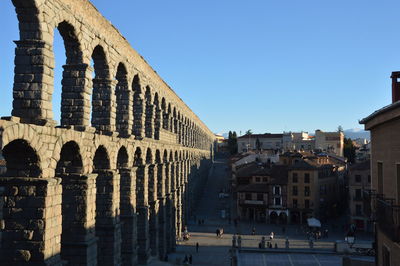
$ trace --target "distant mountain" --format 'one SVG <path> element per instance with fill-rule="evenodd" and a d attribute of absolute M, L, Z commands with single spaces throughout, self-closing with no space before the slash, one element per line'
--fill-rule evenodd
<path fill-rule="evenodd" d="M 364 138 L 370 140 L 370 132 L 359 128 L 352 128 L 354 129 L 350 129 L 344 130 L 344 133 L 345 137 L 353 139 L 353 140 L 359 138 Z"/>

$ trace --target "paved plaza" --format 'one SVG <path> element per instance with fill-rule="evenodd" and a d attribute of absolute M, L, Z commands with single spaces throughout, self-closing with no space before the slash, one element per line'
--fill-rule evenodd
<path fill-rule="evenodd" d="M 240 266 L 268 266 L 266 265 L 281 266 L 320 266 L 322 265 L 327 266 L 335 266 L 342 265 L 342 256 L 327 255 L 319 254 L 289 254 L 257 253 L 240 253 L 238 260 Z"/>
<path fill-rule="evenodd" d="M 302 227 L 298 225 L 286 225 L 284 231 L 282 225 L 272 225 L 242 221 L 235 227 L 227 218 L 221 219 L 221 209 L 226 210 L 226 216 L 236 217 L 234 201 L 230 198 L 218 198 L 218 192 L 229 187 L 229 174 L 225 160 L 219 159 L 214 164 L 213 171 L 208 180 L 202 199 L 197 208 L 196 217 L 192 217 L 188 227 L 191 236 L 188 241 L 179 241 L 176 252 L 169 255 L 169 263 L 176 265 L 182 264 L 185 257 L 192 256 L 192 265 L 214 266 L 231 265 L 231 256 L 230 249 L 232 245 L 232 234 L 241 234 L 243 251 L 239 253 L 238 260 L 241 266 L 288 265 L 301 265 L 307 266 L 317 265 L 330 266 L 342 265 L 342 255 L 334 254 L 334 244 L 336 240 L 343 239 L 344 235 L 339 229 L 330 231 L 329 237 L 315 241 L 313 249 L 309 248 L 309 243 Z M 267 249 L 261 251 L 258 247 L 262 237 L 268 235 L 271 231 L 275 232 L 275 237 L 272 242 L 273 246 L 277 245 L 278 249 Z M 222 237 L 216 237 L 215 230 L 224 227 L 224 233 Z M 290 250 L 284 250 L 286 237 L 290 240 Z M 360 235 L 359 239 L 368 240 L 369 235 Z M 257 228 L 255 235 L 250 234 L 253 227 Z M 199 249 L 196 253 L 196 243 L 200 244 Z M 199 224 L 199 220 L 204 220 L 204 224 Z"/>

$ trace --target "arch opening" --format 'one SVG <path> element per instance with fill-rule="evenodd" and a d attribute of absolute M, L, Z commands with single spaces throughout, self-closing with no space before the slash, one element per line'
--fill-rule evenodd
<path fill-rule="evenodd" d="M 2 153 L 4 157 L 6 164 L 6 170 L 5 175 L 15 177 L 39 177 L 42 172 L 40 166 L 40 159 L 36 152 L 29 144 L 26 140 L 22 139 L 17 139 L 7 144 L 3 149 Z"/>

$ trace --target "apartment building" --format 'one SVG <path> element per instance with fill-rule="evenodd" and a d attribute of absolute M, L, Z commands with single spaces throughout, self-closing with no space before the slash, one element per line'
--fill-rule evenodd
<path fill-rule="evenodd" d="M 371 134 L 371 171 L 372 191 L 366 190 L 365 199 L 372 199 L 371 213 L 371 217 L 376 223 L 375 229 L 376 237 L 377 264 L 380 266 L 395 266 L 400 265 L 400 72 L 393 72 L 391 76 L 392 80 L 392 103 L 376 111 L 359 122 L 364 125 L 366 130 L 370 130 Z"/>
<path fill-rule="evenodd" d="M 372 232 L 373 228 L 372 223 L 370 218 L 367 214 L 364 209 L 364 202 L 363 191 L 367 190 L 371 190 L 370 160 L 368 160 L 363 162 L 357 163 L 349 167 L 348 175 L 349 193 L 350 223 L 355 225 L 358 231 Z"/>

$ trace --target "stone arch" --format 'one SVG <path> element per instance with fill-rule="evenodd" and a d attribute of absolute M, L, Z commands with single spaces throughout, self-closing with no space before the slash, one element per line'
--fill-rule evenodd
<path fill-rule="evenodd" d="M 133 132 L 136 138 L 140 139 L 143 138 L 144 125 L 143 127 L 144 122 L 143 118 L 144 112 L 142 89 L 141 87 L 140 78 L 138 74 L 136 74 L 133 79 L 132 84 L 133 94 L 134 92 L 133 99 L 133 115 L 134 119 Z"/>
<path fill-rule="evenodd" d="M 153 103 L 155 115 L 154 116 L 154 138 L 157 140 L 161 139 L 160 138 L 160 129 L 162 125 L 162 112 L 160 106 L 159 100 L 159 96 L 157 92 L 155 94 Z"/>
<path fill-rule="evenodd" d="M 168 130 L 168 117 L 166 101 L 164 97 L 162 97 L 161 103 L 161 107 L 163 118 L 162 116 L 163 120 L 162 125 L 163 129 Z"/>
<path fill-rule="evenodd" d="M 116 129 L 119 133 L 121 137 L 126 137 L 130 135 L 130 130 L 132 126 L 133 122 L 132 111 L 132 97 L 130 89 L 129 91 L 128 78 L 128 73 L 124 64 L 120 62 L 117 69 L 116 77 L 117 83 L 115 92 L 116 102 L 116 119 L 115 123 L 116 125 Z"/>
<path fill-rule="evenodd" d="M 114 99 L 114 94 L 112 81 L 110 79 L 110 69 L 106 54 L 104 49 L 101 45 L 97 45 L 93 50 L 92 55 L 94 70 L 95 75 L 93 80 L 92 103 L 92 117 L 91 122 L 93 127 L 94 127 L 99 131 L 112 132 L 115 126 L 115 116 L 112 120 L 113 113 L 115 113 L 115 107 L 113 103 Z"/>
<path fill-rule="evenodd" d="M 128 162 L 129 164 L 129 156 L 126 148 L 124 147 L 126 146 L 121 146 L 121 147 L 118 152 L 117 159 L 117 167 L 115 168 L 119 169 L 123 168 L 127 168 L 129 167 Z"/>
<path fill-rule="evenodd" d="M 110 169 L 110 159 L 106 148 L 102 145 L 100 145 L 97 149 L 94 156 L 93 160 L 93 164 L 94 170 L 97 170 Z"/>
<path fill-rule="evenodd" d="M 173 133 L 178 134 L 178 127 L 177 114 L 176 107 L 173 107 L 173 116 L 172 114 L 173 120 L 172 120 L 173 122 Z"/>
<path fill-rule="evenodd" d="M 60 154 L 60 157 L 56 167 L 56 176 L 61 176 L 64 174 L 73 173 L 77 174 L 81 174 L 83 171 L 83 163 L 79 145 L 74 141 L 69 141 L 62 146 Z"/>
<path fill-rule="evenodd" d="M 88 64 L 83 64 L 81 45 L 77 37 L 75 28 L 71 24 L 64 20 L 57 25 L 57 28 L 63 40 L 65 49 L 66 59 L 65 65 L 63 67 L 63 77 L 61 82 L 62 86 L 61 101 L 61 107 L 60 105 L 61 112 L 60 123 L 62 126 L 75 125 L 87 125 L 89 121 L 85 121 L 85 109 L 89 108 L 89 106 L 85 106 L 86 103 L 85 98 L 85 85 L 87 85 L 86 74 L 88 68 Z"/>
<path fill-rule="evenodd" d="M 149 165 L 153 163 L 153 156 L 151 148 L 147 148 L 146 155 L 146 164 Z"/>
<path fill-rule="evenodd" d="M 93 233 L 87 233 L 91 229 L 85 228 L 85 226 L 88 216 L 86 211 L 90 204 L 86 196 L 87 191 L 90 191 L 90 182 L 86 181 L 91 178 L 82 178 L 83 167 L 83 163 L 79 145 L 74 141 L 68 141 L 62 146 L 56 169 L 56 176 L 61 178 L 62 191 L 61 206 L 62 225 L 61 240 L 61 258 L 71 264 L 79 264 L 82 258 L 72 255 L 79 253 L 85 254 L 86 250 L 83 246 L 71 245 L 71 243 L 75 243 L 87 238 L 94 237 Z"/>
<path fill-rule="evenodd" d="M 140 147 L 137 147 L 135 151 L 134 158 L 133 162 L 136 167 L 143 165 L 142 152 Z"/>
<path fill-rule="evenodd" d="M 177 129 L 178 139 L 178 143 L 181 144 L 182 142 L 182 129 L 181 114 L 179 110 L 178 109 L 177 116 Z"/>
<path fill-rule="evenodd" d="M 21 139 L 17 139 L 10 142 L 3 147 L 2 153 L 6 162 L 6 171 L 5 176 L 20 177 L 40 177 L 42 173 L 42 169 L 40 167 L 40 158 L 38 155 L 36 150 L 31 147 L 27 140 Z"/>
<path fill-rule="evenodd" d="M 154 136 L 154 126 L 153 122 L 154 112 L 154 108 L 152 100 L 152 95 L 151 88 L 148 86 L 146 86 L 145 97 L 145 136 L 148 138 L 153 138 Z"/>
<path fill-rule="evenodd" d="M 168 128 L 170 132 L 173 132 L 173 123 L 172 110 L 171 103 L 168 103 L 168 107 L 167 111 L 168 115 Z"/>

